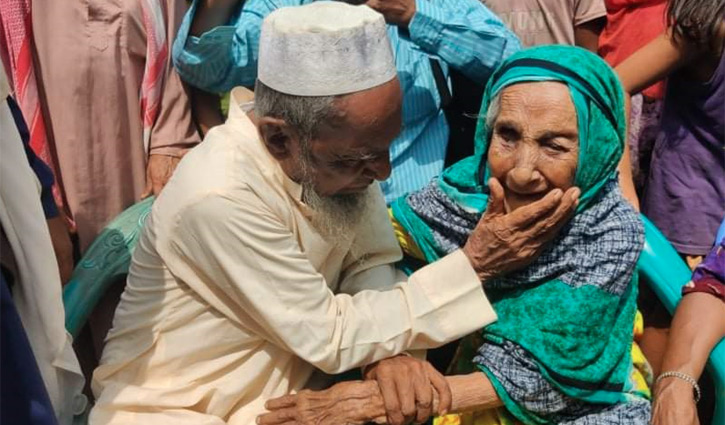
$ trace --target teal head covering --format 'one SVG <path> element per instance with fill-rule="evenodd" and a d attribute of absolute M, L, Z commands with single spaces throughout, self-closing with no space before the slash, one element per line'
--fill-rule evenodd
<path fill-rule="evenodd" d="M 615 178 L 617 166 L 623 152 L 626 128 L 623 93 L 616 74 L 602 59 L 587 50 L 569 46 L 553 45 L 533 48 L 511 55 L 491 77 L 485 91 L 475 137 L 475 154 L 447 169 L 441 177 L 441 188 L 467 209 L 480 212 L 484 211 L 487 203 L 487 181 L 490 175 L 486 161 L 491 132 L 486 123 L 485 117 L 492 100 L 506 88 L 515 84 L 548 81 L 560 82 L 568 86 L 576 110 L 579 136 L 579 155 L 575 183 L 581 190 L 580 210 L 585 209 L 591 200 L 607 181 Z"/>
<path fill-rule="evenodd" d="M 623 92 L 617 76 L 608 64 L 596 55 L 582 48 L 560 45 L 550 45 L 523 50 L 509 57 L 492 75 L 485 89 L 475 137 L 475 153 L 445 170 L 437 182 L 440 189 L 459 206 L 469 213 L 483 214 L 489 200 L 487 182 L 490 175 L 486 159 L 492 130 L 486 124 L 486 114 L 493 99 L 507 87 L 517 84 L 550 81 L 560 82 L 568 86 L 577 114 L 579 141 L 579 155 L 574 184 L 581 189 L 580 201 L 577 212 L 584 211 L 599 191 L 610 181 L 616 179 L 616 170 L 624 148 L 626 129 Z M 394 217 L 406 228 L 428 261 L 434 261 L 442 254 L 426 224 L 422 222 L 410 208 L 404 197 L 391 204 Z"/>

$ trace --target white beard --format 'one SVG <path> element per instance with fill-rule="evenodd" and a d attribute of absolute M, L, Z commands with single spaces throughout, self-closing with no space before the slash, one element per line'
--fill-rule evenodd
<path fill-rule="evenodd" d="M 303 190 L 303 202 L 316 212 L 312 220 L 313 225 L 323 236 L 345 241 L 354 234 L 353 230 L 365 214 L 368 206 L 369 194 L 367 190 L 361 193 L 329 196 L 321 196 L 317 193 L 309 182 L 304 182 L 302 186 Z"/>

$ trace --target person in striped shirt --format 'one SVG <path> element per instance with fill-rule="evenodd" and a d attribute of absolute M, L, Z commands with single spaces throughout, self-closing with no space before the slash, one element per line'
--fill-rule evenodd
<path fill-rule="evenodd" d="M 519 40 L 496 15 L 477 0 L 368 0 L 367 5 L 383 14 L 388 24 L 388 29 L 403 94 L 403 129 L 390 148 L 392 175 L 381 184 L 387 204 L 407 193 L 421 188 L 442 171 L 449 138 L 449 129 L 443 110 L 434 72 L 447 79 L 452 67 L 477 83 L 484 85 L 493 69 L 509 56 L 520 49 Z M 271 12 L 281 7 L 302 5 L 316 0 L 194 0 L 183 21 L 173 48 L 174 65 L 184 81 L 207 92 L 226 92 L 237 85 L 252 87 L 257 76 L 258 47 L 262 20 Z"/>

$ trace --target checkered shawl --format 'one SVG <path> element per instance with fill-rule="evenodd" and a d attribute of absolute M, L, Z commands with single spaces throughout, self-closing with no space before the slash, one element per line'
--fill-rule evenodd
<path fill-rule="evenodd" d="M 645 424 L 649 414 L 649 404 L 629 381 L 632 370 L 631 349 L 637 287 L 633 274 L 644 240 L 643 227 L 638 215 L 622 196 L 616 181 L 611 180 L 600 192 L 588 209 L 574 216 L 548 248 L 528 267 L 485 283 L 485 290 L 499 317 L 499 321 L 482 330 L 483 343 L 473 361 L 491 380 L 509 411 L 525 423 L 560 423 L 600 414 L 600 418 L 632 416 L 633 421 L 580 423 L 606 423 Z M 430 227 L 443 255 L 462 247 L 481 215 L 468 213 L 442 192 L 435 183 L 406 198 L 410 208 Z M 628 407 L 611 407 L 621 403 Z"/>

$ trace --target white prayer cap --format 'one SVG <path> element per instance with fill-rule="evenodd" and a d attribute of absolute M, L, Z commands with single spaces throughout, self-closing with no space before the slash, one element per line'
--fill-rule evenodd
<path fill-rule="evenodd" d="M 263 22 L 259 48 L 258 79 L 267 86 L 282 93 L 300 96 L 326 96 L 353 93 L 381 85 L 396 77 L 395 64 L 383 16 L 366 6 L 355 6 L 335 1 L 323 1 L 297 7 L 285 7 L 272 12 Z"/>

